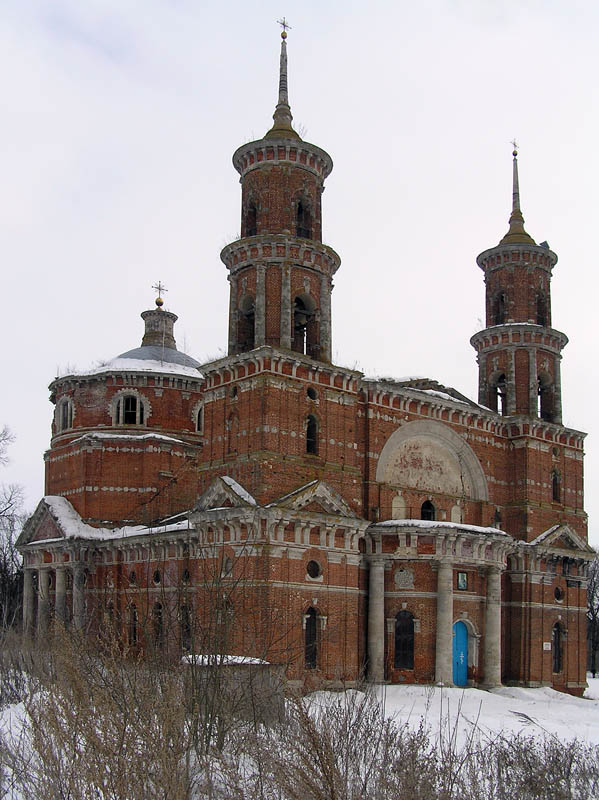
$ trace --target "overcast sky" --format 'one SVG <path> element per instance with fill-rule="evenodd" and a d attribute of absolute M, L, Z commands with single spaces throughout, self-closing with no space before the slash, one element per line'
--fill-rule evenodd
<path fill-rule="evenodd" d="M 18 436 L 3 478 L 25 484 L 29 510 L 43 494 L 43 451 L 48 447 L 52 410 L 46 386 L 60 370 L 87 367 L 140 344 L 143 326 L 139 313 L 153 304 L 152 284 L 160 278 L 168 287 L 167 307 L 178 314 L 177 345 L 201 361 L 225 354 L 229 289 L 219 252 L 240 230 L 240 186 L 230 156 L 242 142 L 261 137 L 270 126 L 276 98 L 280 36 L 276 21 L 285 13 L 292 26 L 288 39 L 290 100 L 296 126 L 307 140 L 330 152 L 335 164 L 323 197 L 323 237 L 343 258 L 333 294 L 333 360 L 371 375 L 432 377 L 476 399 L 477 367 L 469 337 L 484 326 L 484 283 L 475 256 L 498 242 L 506 231 L 511 202 L 511 139 L 518 139 L 522 206 L 528 231 L 538 243 L 546 239 L 559 256 L 552 285 L 553 325 L 571 338 L 563 356 L 563 424 L 587 432 L 586 497 L 591 542 L 599 546 L 597 482 L 599 478 L 599 387 L 595 341 L 598 330 L 596 224 L 599 179 L 597 77 L 598 3 L 567 0 L 445 0 L 345 2 L 204 2 L 200 0 L 4 0 L 0 9 L 0 63 L 4 96 L 0 113 L 0 150 L 3 160 L 0 217 L 3 319 L 3 390 L 0 419 Z"/>

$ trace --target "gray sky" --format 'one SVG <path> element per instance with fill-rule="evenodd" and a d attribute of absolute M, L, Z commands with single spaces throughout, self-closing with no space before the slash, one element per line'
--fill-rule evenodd
<path fill-rule="evenodd" d="M 586 497 L 591 542 L 599 546 L 597 483 L 599 476 L 599 428 L 594 406 L 599 390 L 593 345 L 597 329 L 595 228 L 599 179 L 597 80 L 598 5 L 592 1 L 412 0 L 358 2 L 208 3 L 197 0 L 5 0 L 0 9 L 0 67 L 4 76 L 0 131 L 3 189 L 0 198 L 0 241 L 3 258 L 4 382 L 0 421 L 9 423 L 17 437 L 4 478 L 25 484 L 30 510 L 43 493 L 43 451 L 48 447 L 52 409 L 46 387 L 59 370 L 87 367 L 140 344 L 143 326 L 138 314 L 153 304 L 152 284 L 160 278 L 168 287 L 167 307 L 179 315 L 177 345 L 202 361 L 225 353 L 228 305 L 226 273 L 218 252 L 239 233 L 240 188 L 230 157 L 238 146 L 267 132 L 276 100 L 280 17 L 285 14 L 293 27 L 288 37 L 290 97 L 294 120 L 303 137 L 329 152 L 335 164 L 323 197 L 323 237 L 343 258 L 333 295 L 334 361 L 376 375 L 426 375 L 476 398 L 477 368 L 469 337 L 484 325 L 484 284 L 475 256 L 498 242 L 507 229 L 511 200 L 511 138 L 519 140 L 521 199 L 527 230 L 538 242 L 546 239 L 559 256 L 552 285 L 553 325 L 571 338 L 563 357 L 563 423 L 587 432 Z"/>

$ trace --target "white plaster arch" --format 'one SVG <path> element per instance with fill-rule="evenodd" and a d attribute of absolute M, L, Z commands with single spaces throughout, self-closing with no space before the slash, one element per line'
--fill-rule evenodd
<path fill-rule="evenodd" d="M 430 420 L 416 420 L 400 427 L 389 437 L 382 450 L 377 465 L 376 482 L 397 486 L 414 488 L 424 492 L 430 491 L 484 501 L 488 500 L 488 487 L 484 472 L 479 461 L 471 447 L 450 427 L 439 422 Z"/>

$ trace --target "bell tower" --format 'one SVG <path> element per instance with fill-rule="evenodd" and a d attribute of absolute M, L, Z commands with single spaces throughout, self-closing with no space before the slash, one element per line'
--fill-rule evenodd
<path fill-rule="evenodd" d="M 484 274 L 486 293 L 486 328 L 471 338 L 471 344 L 476 349 L 479 368 L 479 403 L 503 415 L 522 415 L 560 424 L 562 420 L 560 372 L 561 352 L 568 340 L 564 334 L 551 327 L 551 304 L 550 287 L 553 268 L 557 262 L 557 256 L 544 241 L 539 246 L 525 230 L 520 203 L 517 150 L 513 149 L 513 199 L 508 231 L 498 245 L 483 252 L 476 259 Z"/>
<path fill-rule="evenodd" d="M 273 115 L 274 123 L 262 139 L 248 143 L 237 149 L 233 156 L 234 167 L 239 172 L 242 190 L 241 217 L 241 238 L 225 247 L 220 256 L 229 271 L 230 295 L 228 354 L 235 355 L 265 345 L 302 354 L 315 360 L 331 363 L 331 306 L 332 278 L 341 263 L 336 252 L 322 243 L 321 197 L 325 181 L 333 166 L 331 157 L 319 147 L 303 141 L 293 127 L 288 95 L 286 30 L 282 30 L 278 101 Z"/>

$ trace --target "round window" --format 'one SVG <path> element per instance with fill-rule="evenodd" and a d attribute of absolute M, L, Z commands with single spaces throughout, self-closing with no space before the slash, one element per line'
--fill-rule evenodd
<path fill-rule="evenodd" d="M 317 391 L 313 387 L 309 387 L 307 390 L 307 394 L 308 398 L 312 400 L 316 400 L 317 398 Z"/>
<path fill-rule="evenodd" d="M 564 592 L 563 591 L 560 587 L 556 587 L 554 593 L 555 600 L 559 602 L 563 601 L 564 596 Z"/>
<path fill-rule="evenodd" d="M 318 578 L 321 574 L 321 567 L 317 561 L 312 560 L 308 562 L 306 569 L 308 576 L 311 578 Z"/>

